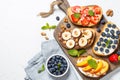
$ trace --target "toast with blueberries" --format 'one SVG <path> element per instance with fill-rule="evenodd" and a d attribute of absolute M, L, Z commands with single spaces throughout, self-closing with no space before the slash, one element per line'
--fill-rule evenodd
<path fill-rule="evenodd" d="M 73 24 L 79 25 L 83 26 L 90 27 L 94 26 L 98 24 L 102 17 L 102 8 L 97 5 L 91 5 L 87 6 L 75 6 L 68 8 L 67 12 L 68 16 Z"/>
<path fill-rule="evenodd" d="M 94 54 L 95 53 L 97 55 L 103 56 L 107 56 L 111 54 L 118 48 L 120 36 L 120 31 L 116 25 L 111 22 L 107 22 L 104 26 L 101 33 L 100 37 L 96 40 L 92 50 Z"/>

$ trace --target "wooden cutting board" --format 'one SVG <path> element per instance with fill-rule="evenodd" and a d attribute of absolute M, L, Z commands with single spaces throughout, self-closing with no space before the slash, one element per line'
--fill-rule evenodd
<path fill-rule="evenodd" d="M 67 48 L 66 50 L 63 46 L 62 48 L 61 42 L 60 44 L 58 37 L 59 39 L 58 35 L 60 31 L 61 28 L 59 27 L 62 25 L 66 25 L 66 22 L 65 24 L 64 19 L 67 18 L 68 19 L 68 23 L 70 23 L 71 24 L 71 28 L 69 29 L 72 29 L 76 27 L 79 28 L 84 28 L 81 26 L 79 26 L 72 24 L 68 17 L 67 14 L 60 22 L 54 32 L 54 36 L 56 40 L 66 55 L 74 66 L 75 68 L 78 72 L 81 77 L 85 80 L 97 80 L 103 77 L 105 76 L 103 76 L 99 78 L 91 78 L 84 75 L 79 71 L 77 66 L 76 65 L 76 64 L 78 57 L 71 57 L 67 52 Z M 96 58 L 104 59 L 105 60 L 109 63 L 110 67 L 110 68 L 106 75 L 117 68 L 118 67 L 120 67 L 120 63 L 112 64 L 114 63 L 109 62 L 108 57 L 102 57 L 95 55 L 92 51 L 92 49 L 93 45 L 85 50 L 88 51 L 82 55 L 80 56 L 86 56 L 90 55 Z M 67 8 L 70 7 L 70 6 L 67 0 L 56 0 L 59 1 L 63 1 L 63 3 L 57 6 L 61 7 L 59 8 L 61 9 L 66 13 Z M 95 41 L 99 36 L 101 34 L 96 31 L 99 26 L 101 29 L 102 29 L 104 25 L 103 25 L 99 23 L 95 26 L 91 28 L 94 29 L 96 32 L 96 34 Z M 103 15 L 103 18 L 102 19 L 106 20 L 106 23 L 107 21 Z M 120 43 L 118 47 L 120 50 Z"/>

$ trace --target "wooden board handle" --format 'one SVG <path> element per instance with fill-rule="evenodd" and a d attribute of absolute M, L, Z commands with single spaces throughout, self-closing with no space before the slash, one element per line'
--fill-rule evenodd
<path fill-rule="evenodd" d="M 68 1 L 66 0 L 55 0 L 58 1 L 62 1 L 62 3 L 58 5 L 59 8 L 66 13 L 67 13 L 67 10 L 70 6 Z"/>

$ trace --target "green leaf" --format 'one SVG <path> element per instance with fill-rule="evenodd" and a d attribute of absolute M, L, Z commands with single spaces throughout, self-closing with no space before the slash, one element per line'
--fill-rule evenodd
<path fill-rule="evenodd" d="M 57 65 L 58 67 L 59 72 L 60 71 L 61 65 L 59 62 Z"/>
<path fill-rule="evenodd" d="M 110 44 L 110 39 L 108 39 L 106 43 L 106 47 L 108 47 Z"/>
<path fill-rule="evenodd" d="M 44 71 L 45 69 L 44 63 L 38 71 L 38 73 L 40 73 Z"/>
<path fill-rule="evenodd" d="M 79 53 L 80 55 L 85 53 L 87 51 L 85 49 L 81 49 L 80 51 L 79 49 Z"/>
<path fill-rule="evenodd" d="M 47 26 L 42 26 L 41 28 L 42 30 L 46 30 L 50 28 Z"/>
<path fill-rule="evenodd" d="M 49 27 L 49 24 L 47 22 L 46 25 L 47 26 Z"/>
<path fill-rule="evenodd" d="M 88 13 L 90 16 L 94 16 L 94 14 L 93 10 L 89 10 Z"/>
<path fill-rule="evenodd" d="M 79 54 L 78 50 L 72 49 L 73 50 L 68 50 L 68 54 L 71 56 L 75 57 L 79 55 Z"/>
<path fill-rule="evenodd" d="M 80 18 L 80 14 L 78 13 L 74 13 L 74 17 L 76 18 Z"/>
<path fill-rule="evenodd" d="M 89 59 L 88 61 L 88 65 L 93 68 L 96 69 L 98 65 L 96 61 L 92 59 Z"/>
<path fill-rule="evenodd" d="M 52 25 L 51 27 L 50 25 L 50 29 L 55 29 L 56 27 L 56 25 Z"/>

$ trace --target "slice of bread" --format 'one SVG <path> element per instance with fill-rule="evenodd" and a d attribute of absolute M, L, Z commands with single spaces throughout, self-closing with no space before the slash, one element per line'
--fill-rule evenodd
<path fill-rule="evenodd" d="M 94 30 L 90 28 L 74 28 L 70 30 L 68 31 L 69 30 L 65 30 L 58 35 L 58 36 L 60 39 L 59 40 L 62 46 L 67 49 L 84 49 L 89 47 L 93 44 L 95 37 L 96 34 Z M 76 31 L 74 30 L 78 30 L 80 32 L 78 32 L 79 34 L 78 37 L 76 33 L 75 35 L 72 33 Z M 89 32 L 89 31 L 93 34 L 91 35 L 88 33 L 86 33 L 86 31 Z M 88 40 L 86 41 L 88 42 L 84 43 L 84 39 Z M 66 37 L 63 35 L 69 36 L 67 38 L 63 38 Z M 69 43 L 72 45 L 67 44 Z M 83 42 L 82 40 L 83 38 Z M 86 36 L 87 35 L 87 38 Z"/>
<path fill-rule="evenodd" d="M 102 12 L 102 8 L 96 5 L 88 5 L 88 6 L 79 6 L 80 8 L 80 11 L 76 13 L 80 14 L 79 18 L 80 17 L 79 20 L 76 21 L 75 23 L 72 17 L 73 14 L 75 14 L 76 12 L 72 11 L 73 9 L 72 8 L 76 7 L 76 6 L 74 6 L 69 8 L 68 7 L 67 14 L 69 18 L 73 24 L 76 24 L 76 25 L 87 26 L 87 27 L 91 27 L 97 25 L 101 19 L 102 17 L 103 12 Z M 95 13 L 95 8 L 94 7 L 96 7 L 99 8 L 100 13 L 98 14 Z M 93 15 L 89 15 L 89 11 L 92 10 Z M 79 10 L 79 8 L 75 10 Z M 87 10 L 86 8 L 88 8 Z M 84 11 L 86 9 L 86 11 Z M 87 20 L 87 22 L 85 20 Z M 97 11 L 97 9 L 96 10 Z M 86 19 L 84 20 L 84 19 Z M 88 23 L 86 24 L 86 23 Z M 78 6 L 77 6 L 78 7 Z"/>
<path fill-rule="evenodd" d="M 76 66 L 78 66 L 78 68 L 82 74 L 83 74 L 88 77 L 97 78 L 102 76 L 106 74 L 109 69 L 109 65 L 105 60 L 94 58 L 90 56 L 81 56 L 78 60 Z M 97 67 L 96 68 L 92 68 L 88 63 L 88 59 L 89 61 L 90 59 L 95 60 L 97 64 Z"/>
<path fill-rule="evenodd" d="M 96 40 L 94 45 L 92 49 L 93 53 L 97 54 L 95 55 L 103 56 L 107 56 L 113 53 L 118 47 L 120 36 L 120 31 L 116 25 L 111 22 L 109 22 L 105 24 L 101 32 L 101 34 L 97 40 Z"/>

